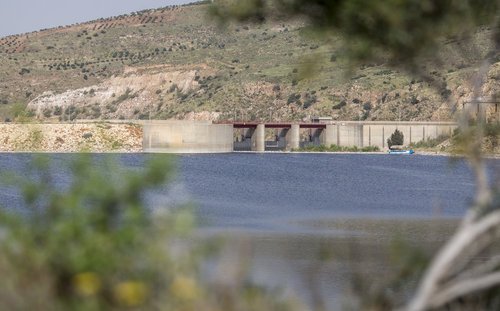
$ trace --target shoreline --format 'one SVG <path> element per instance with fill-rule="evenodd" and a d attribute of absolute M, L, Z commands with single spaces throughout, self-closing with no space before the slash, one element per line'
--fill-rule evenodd
<path fill-rule="evenodd" d="M 145 152 L 141 150 L 131 148 L 129 149 L 124 149 L 118 150 L 114 149 L 106 150 L 84 150 L 72 151 L 50 150 L 0 150 L 0 155 L 5 154 L 127 154 L 164 155 L 191 156 L 233 154 L 315 154 L 344 155 L 354 155 L 358 154 L 373 155 L 389 155 L 389 152 L 382 151 L 374 152 L 368 152 L 336 151 L 335 152 L 329 151 L 266 151 L 262 152 L 258 151 L 239 151 L 215 153 L 173 153 L 151 152 Z M 430 156 L 454 158 L 466 158 L 466 155 L 460 155 L 447 152 L 437 151 L 415 151 L 415 153 L 411 155 L 399 155 L 402 156 Z M 500 154 L 484 154 L 482 158 L 489 159 L 500 159 Z"/>
<path fill-rule="evenodd" d="M 389 151 L 370 151 L 366 152 L 358 151 L 359 152 L 351 151 L 266 151 L 262 152 L 256 151 L 233 151 L 233 153 L 259 153 L 288 154 L 360 154 L 383 155 L 389 155 Z M 439 152 L 429 151 L 415 151 L 414 155 L 437 156 L 444 156 L 451 157 L 456 156 L 451 153 L 438 151 Z"/>
<path fill-rule="evenodd" d="M 337 154 L 352 155 L 356 154 L 377 155 L 389 155 L 389 152 L 370 152 L 334 151 L 336 152 L 326 151 L 322 152 L 318 151 L 266 151 L 262 152 L 258 151 L 239 151 L 215 153 L 174 153 L 152 152 L 145 152 L 141 150 L 94 150 L 96 151 L 88 150 L 72 151 L 50 150 L 0 150 L 0 154 L 148 154 L 152 155 L 156 154 L 175 155 L 183 155 L 187 156 L 198 155 L 210 155 L 233 154 Z M 464 155 L 455 155 L 451 153 L 445 152 L 419 151 L 411 155 L 405 155 L 408 156 L 434 156 L 451 157 L 464 158 Z M 500 159 L 500 154 L 488 154 L 483 157 L 490 159 Z"/>

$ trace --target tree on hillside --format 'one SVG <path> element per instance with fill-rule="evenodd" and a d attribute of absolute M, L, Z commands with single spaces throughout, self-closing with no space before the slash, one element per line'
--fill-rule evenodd
<path fill-rule="evenodd" d="M 444 40 L 459 42 L 453 46 L 463 55 L 463 60 L 477 62 L 477 70 L 473 74 L 474 91 L 471 109 L 477 109 L 478 102 L 473 99 L 483 97 L 483 85 L 487 79 L 491 63 L 500 61 L 500 0 L 408 0 L 404 1 L 388 0 L 322 0 L 218 0 L 209 11 L 222 22 L 230 20 L 263 22 L 267 19 L 285 19 L 299 17 L 307 19 L 309 25 L 328 37 L 333 33 L 342 35 L 344 55 L 352 65 L 363 63 L 382 63 L 420 77 L 434 87 L 448 104 L 454 104 L 453 96 L 442 81 L 437 80 L 421 65 L 423 60 L 437 68 L 445 69 L 447 58 L 438 54 Z M 474 173 L 477 185 L 474 203 L 458 230 L 434 258 L 423 278 L 415 295 L 407 306 L 407 310 L 418 311 L 442 308 L 460 300 L 462 306 L 473 293 L 476 304 L 483 297 L 484 308 L 499 309 L 498 290 L 500 283 L 500 253 L 492 247 L 500 235 L 500 201 L 492 193 L 498 193 L 498 189 L 491 189 L 486 168 L 481 154 L 485 133 L 497 141 L 499 130 L 491 132 L 483 118 L 471 120 L 468 113 L 464 113 L 460 121 L 460 128 L 457 137 L 457 149 L 467 156 Z M 490 45 L 486 51 L 472 43 L 473 34 L 480 28 L 488 30 Z M 479 263 L 473 259 L 484 252 L 490 252 L 490 260 Z M 476 50 L 471 55 L 470 50 Z"/>

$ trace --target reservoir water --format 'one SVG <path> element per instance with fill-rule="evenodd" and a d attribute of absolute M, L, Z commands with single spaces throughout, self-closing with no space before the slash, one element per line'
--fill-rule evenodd
<path fill-rule="evenodd" d="M 307 230 L 298 225 L 298 221 L 345 217 L 462 217 L 474 192 L 474 181 L 464 160 L 453 164 L 447 157 L 349 154 L 278 154 L 238 154 L 195 156 L 184 156 L 180 158 L 180 180 L 186 191 L 198 202 L 200 213 L 207 221 L 207 226 L 223 230 L 230 229 L 260 231 L 293 232 Z"/>
<path fill-rule="evenodd" d="M 178 173 L 173 183 L 165 189 L 151 194 L 151 200 L 160 204 L 178 205 L 189 202 L 196 207 L 200 222 L 198 233 L 202 238 L 216 236 L 225 238 L 228 248 L 223 254 L 232 258 L 231 263 L 242 262 L 249 266 L 248 279 L 266 286 L 284 288 L 286 292 L 296 294 L 312 306 L 337 310 L 346 297 L 353 270 L 375 280 L 383 280 L 391 269 L 390 244 L 397 237 L 403 237 L 411 247 L 423 247 L 432 253 L 450 236 L 469 205 L 474 193 L 474 179 L 465 161 L 436 156 L 408 156 L 380 154 L 348 154 L 232 153 L 234 154 L 189 155 L 176 157 Z M 29 172 L 23 169 L 32 156 L 27 154 L 0 154 L 0 172 L 12 171 L 29 178 Z M 14 209 L 22 207 L 22 198 L 16 190 L 3 185 L 0 190 L 0 201 L 4 207 Z M 51 154 L 57 183 L 63 188 L 69 177 L 61 167 L 76 155 Z M 145 154 L 110 155 L 120 159 L 123 166 L 141 169 L 149 155 Z M 500 166 L 500 161 L 493 160 L 488 163 L 492 181 Z M 211 269 L 216 276 L 237 268 L 222 265 Z"/>

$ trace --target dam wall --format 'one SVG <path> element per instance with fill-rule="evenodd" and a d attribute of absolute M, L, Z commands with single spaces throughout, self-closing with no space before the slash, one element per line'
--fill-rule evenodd
<path fill-rule="evenodd" d="M 129 122 L 117 120 L 108 120 L 104 122 L 99 122 L 45 123 L 28 124 L 14 123 L 0 123 L 0 152 L 146 152 L 169 153 L 229 153 L 235 151 L 268 151 L 289 150 L 312 144 L 317 144 L 364 147 L 369 146 L 377 146 L 382 150 L 387 150 L 387 140 L 397 128 L 404 134 L 404 145 L 434 138 L 442 135 L 451 136 L 458 124 L 450 122 L 405 122 L 369 121 L 365 122 L 347 121 L 338 121 L 327 123 L 244 123 L 214 124 L 210 121 L 141 121 Z M 265 128 L 275 129 L 276 133 L 274 141 L 266 141 Z M 244 130 L 244 135 L 233 135 Z"/>
<path fill-rule="evenodd" d="M 333 144 L 344 146 L 355 146 L 360 147 L 373 146 L 377 146 L 382 149 L 387 149 L 387 140 L 394 132 L 397 129 L 403 133 L 404 137 L 404 145 L 408 145 L 414 143 L 424 140 L 432 139 L 442 135 L 451 136 L 455 128 L 457 128 L 457 124 L 453 122 L 389 122 L 385 121 L 361 122 L 354 122 L 337 122 L 334 124 L 328 124 L 323 135 L 322 142 L 328 145 Z"/>
<path fill-rule="evenodd" d="M 383 150 L 388 150 L 387 141 L 396 130 L 402 131 L 404 138 L 403 145 L 436 138 L 440 136 L 451 136 L 458 125 L 453 122 L 422 122 L 408 121 L 404 122 L 396 121 L 331 121 L 327 123 L 291 123 L 235 122 L 229 123 L 236 129 L 246 129 L 245 135 L 241 135 L 242 140 L 234 143 L 235 150 L 241 151 L 245 149 L 260 152 L 268 150 L 290 150 L 309 145 L 317 145 L 322 144 L 329 146 L 333 144 L 345 147 L 356 147 L 361 148 L 369 146 L 376 146 Z M 273 141 L 265 141 L 264 129 L 275 129 L 275 137 Z"/>
<path fill-rule="evenodd" d="M 214 124 L 210 121 L 186 121 L 154 121 L 142 123 L 143 133 L 143 152 L 162 153 L 224 153 L 233 152 L 233 126 L 228 124 Z"/>

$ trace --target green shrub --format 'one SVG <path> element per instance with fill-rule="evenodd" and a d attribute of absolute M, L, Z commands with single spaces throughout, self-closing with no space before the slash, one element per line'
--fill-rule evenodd
<path fill-rule="evenodd" d="M 415 95 L 412 95 L 410 101 L 411 104 L 414 105 L 418 104 L 420 102 Z"/>
<path fill-rule="evenodd" d="M 287 101 L 287 104 L 292 104 L 290 103 L 296 102 L 296 103 L 300 101 L 301 96 L 300 94 L 296 94 L 294 93 L 290 95 Z"/>
<path fill-rule="evenodd" d="M 409 147 L 414 148 L 433 148 L 437 146 L 445 141 L 451 137 L 448 135 L 441 135 L 437 137 L 432 139 L 422 140 L 418 142 L 413 142 L 409 144 Z"/>
<path fill-rule="evenodd" d="M 379 151 L 379 147 L 375 146 L 367 146 L 360 149 L 359 147 L 355 146 L 350 147 L 346 146 L 341 146 L 334 144 L 329 145 L 331 146 L 327 146 L 323 144 L 319 144 L 321 145 L 308 145 L 301 148 L 295 148 L 291 150 L 293 151 L 308 152 L 372 152 Z"/>
<path fill-rule="evenodd" d="M 161 249 L 158 238 L 165 231 L 175 231 L 175 226 L 166 225 L 160 229 L 154 222 L 151 214 L 142 207 L 141 194 L 149 188 L 160 185 L 169 175 L 172 169 L 170 161 L 158 161 L 151 163 L 143 173 L 128 172 L 125 177 L 105 162 L 106 170 L 97 169 L 91 158 L 83 156 L 69 165 L 74 177 L 66 191 L 48 182 L 41 183 L 36 181 L 38 174 L 51 177 L 50 162 L 45 158 L 40 158 L 34 172 L 34 181 L 12 179 L 20 186 L 28 207 L 33 211 L 19 218 L 2 210 L 1 224 L 7 235 L 3 238 L 0 266 L 4 286 L 0 286 L 1 297 L 8 297 L 23 293 L 23 300 L 3 299 L 0 305 L 4 309 L 18 309 L 23 305 L 34 306 L 41 302 L 41 308 L 47 310 L 103 310 L 142 307 L 153 310 L 155 302 L 161 299 L 167 285 L 175 276 L 173 269 L 168 269 L 169 254 L 155 251 Z M 163 218 L 164 224 L 176 220 Z M 192 216 L 185 214 L 184 218 Z"/>
<path fill-rule="evenodd" d="M 40 150 L 44 136 L 42 130 L 37 128 L 32 128 L 34 129 L 31 129 L 28 135 L 28 139 L 25 142 L 24 146 L 20 146 L 17 148 L 23 151 L 36 151 Z"/>
<path fill-rule="evenodd" d="M 116 112 L 117 109 L 115 105 L 111 104 L 107 104 L 106 107 L 107 110 L 112 113 Z"/>
<path fill-rule="evenodd" d="M 44 109 L 43 113 L 44 117 L 48 118 L 51 117 L 52 113 L 52 110 L 49 108 L 45 109 Z"/>
<path fill-rule="evenodd" d="M 68 106 L 65 110 L 64 113 L 67 115 L 69 115 L 73 113 L 74 113 L 75 109 L 76 109 L 75 106 L 71 105 L 72 106 Z"/>
<path fill-rule="evenodd" d="M 343 107 L 347 105 L 346 101 L 344 100 L 342 101 L 338 104 L 333 106 L 332 109 L 337 109 L 337 110 L 342 108 Z"/>
<path fill-rule="evenodd" d="M 310 107 L 312 105 L 317 102 L 317 98 L 316 95 L 312 94 L 306 93 L 304 102 L 303 103 L 303 108 L 306 109 Z M 313 91 L 314 93 L 316 92 L 314 91 Z"/>
<path fill-rule="evenodd" d="M 96 107 L 92 107 L 92 117 L 95 119 L 99 118 L 101 115 L 101 108 L 98 106 L 94 106 Z"/>
<path fill-rule="evenodd" d="M 404 143 L 404 136 L 402 132 L 397 129 L 396 129 L 389 139 L 388 137 L 387 142 L 389 148 L 394 145 L 403 145 Z"/>
<path fill-rule="evenodd" d="M 19 75 L 22 75 L 30 73 L 30 70 L 26 68 L 22 68 L 20 72 L 19 71 Z"/>
<path fill-rule="evenodd" d="M 366 146 L 361 149 L 362 152 L 375 152 L 380 151 L 379 147 L 377 146 Z"/>

